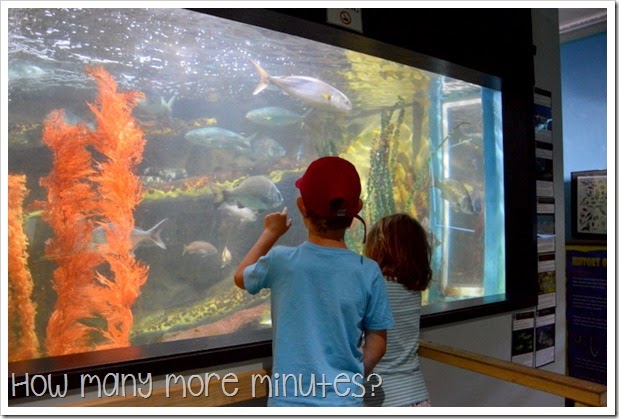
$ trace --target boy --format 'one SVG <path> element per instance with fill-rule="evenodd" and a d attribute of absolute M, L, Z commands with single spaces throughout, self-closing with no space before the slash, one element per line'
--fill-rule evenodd
<path fill-rule="evenodd" d="M 302 177 L 294 183 L 301 192 L 296 202 L 308 233 L 307 241 L 296 247 L 272 246 L 291 227 L 291 220 L 287 220 L 287 209 L 265 216 L 263 232 L 238 267 L 234 277 L 235 284 L 253 294 L 264 288 L 271 288 L 271 306 L 273 325 L 273 353 L 272 388 L 277 389 L 270 396 L 268 406 L 362 406 L 363 378 L 369 374 L 386 351 L 386 330 L 394 324 L 387 296 L 384 279 L 377 263 L 347 249 L 344 239 L 345 231 L 357 217 L 362 207 L 360 178 L 355 168 L 350 162 L 338 157 L 323 157 L 312 162 Z"/>

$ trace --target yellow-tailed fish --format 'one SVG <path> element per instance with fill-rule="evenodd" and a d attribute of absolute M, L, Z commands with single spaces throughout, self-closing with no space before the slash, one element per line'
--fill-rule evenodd
<path fill-rule="evenodd" d="M 311 106 L 332 111 L 343 112 L 350 112 L 352 109 L 352 104 L 345 94 L 334 87 L 318 79 L 304 76 L 271 76 L 256 62 L 250 59 L 259 74 L 260 78 L 259 82 L 253 93 L 255 95 L 259 93 L 271 84 L 278 87 L 287 94 L 298 99 Z"/>

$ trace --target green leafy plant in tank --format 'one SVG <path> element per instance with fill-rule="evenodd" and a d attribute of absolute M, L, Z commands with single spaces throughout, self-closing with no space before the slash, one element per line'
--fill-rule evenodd
<path fill-rule="evenodd" d="M 405 115 L 404 100 L 400 96 L 393 107 L 382 111 L 381 116 L 381 128 L 380 133 L 373 141 L 370 153 L 370 167 L 367 184 L 367 190 L 363 198 L 364 208 L 360 214 L 366 221 L 368 228 L 381 217 L 396 212 L 396 204 L 394 196 L 394 174 L 400 134 Z M 362 252 L 362 240 L 363 228 L 358 228 L 350 231 L 346 238 L 346 243 L 349 249 L 358 252 Z M 397 116 L 394 123 L 392 120 L 397 110 Z"/>
<path fill-rule="evenodd" d="M 414 179 L 411 193 L 408 198 L 405 207 L 407 210 L 413 205 L 413 201 L 417 192 L 422 190 L 425 191 L 431 186 L 427 184 L 432 182 L 433 175 L 431 171 L 430 162 L 454 135 L 458 131 L 461 126 L 468 125 L 470 124 L 467 122 L 460 122 L 453 127 L 450 131 L 441 141 L 435 149 L 430 152 L 423 166 L 423 170 L 420 170 L 419 173 L 414 173 Z"/>
<path fill-rule="evenodd" d="M 215 295 L 207 297 L 188 306 L 159 310 L 141 319 L 136 320 L 131 331 L 131 338 L 133 343 L 153 343 L 161 340 L 164 334 L 189 328 L 216 321 L 236 312 L 241 308 L 251 307 L 268 300 L 270 292 L 262 292 L 254 297 L 233 286 L 230 286 Z"/>
<path fill-rule="evenodd" d="M 319 156 L 338 156 L 337 147 L 334 140 L 330 138 L 324 140 L 322 144 L 318 145 L 316 145 L 316 151 Z"/>
<path fill-rule="evenodd" d="M 232 188 L 238 183 L 238 179 L 221 182 L 216 182 L 206 176 L 190 178 L 181 181 L 144 186 L 144 191 L 142 195 L 142 201 L 155 201 L 178 200 L 193 198 L 200 198 L 207 197 L 213 194 L 213 184 L 226 189 Z M 278 184 L 286 174 L 300 171 L 301 169 L 295 170 L 276 170 L 269 173 L 268 176 L 274 183 Z"/>
<path fill-rule="evenodd" d="M 396 206 L 393 192 L 394 180 L 394 165 L 399 143 L 400 128 L 404 119 L 404 110 L 402 98 L 399 98 L 395 105 L 392 109 L 383 111 L 381 115 L 381 131 L 379 136 L 375 139 L 371 149 L 369 179 L 368 177 L 367 197 L 366 201 L 369 205 L 369 222 L 373 223 L 381 217 L 396 212 Z M 398 114 L 395 123 L 392 122 L 393 115 L 397 108 Z"/>

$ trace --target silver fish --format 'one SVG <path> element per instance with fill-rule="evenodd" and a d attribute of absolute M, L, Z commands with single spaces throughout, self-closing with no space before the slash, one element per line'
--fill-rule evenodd
<path fill-rule="evenodd" d="M 138 113 L 145 114 L 151 116 L 172 116 L 173 106 L 178 95 L 175 95 L 166 101 L 163 97 L 152 97 L 150 96 L 143 99 L 138 100 L 136 110 Z"/>
<path fill-rule="evenodd" d="M 237 133 L 218 127 L 205 127 L 191 130 L 185 134 L 185 139 L 191 143 L 200 146 L 208 148 L 232 148 L 240 150 L 245 150 L 251 147 L 251 140 L 253 136 L 249 137 L 245 137 Z"/>
<path fill-rule="evenodd" d="M 283 157 L 286 155 L 286 151 L 282 145 L 278 142 L 272 138 L 266 136 L 262 136 L 253 140 L 252 140 L 251 144 L 253 156 L 259 160 L 263 160 L 278 159 Z"/>
<path fill-rule="evenodd" d="M 214 188 L 215 196 L 214 201 L 216 205 L 223 202 L 234 203 L 240 207 L 245 207 L 260 212 L 280 206 L 283 202 L 283 197 L 275 184 L 266 176 L 259 175 L 246 178 L 236 187 L 229 189 L 218 190 Z"/>
<path fill-rule="evenodd" d="M 8 71 L 8 77 L 10 82 L 19 79 L 33 79 L 40 78 L 46 75 L 48 73 L 39 66 L 25 62 L 18 62 L 9 64 Z"/>
<path fill-rule="evenodd" d="M 300 143 L 297 150 L 296 156 L 296 160 L 299 161 L 301 160 L 304 154 L 304 148 L 303 143 Z"/>
<path fill-rule="evenodd" d="M 132 249 L 134 250 L 141 245 L 151 242 L 163 249 L 168 249 L 160 236 L 162 225 L 168 218 L 162 220 L 150 229 L 145 231 L 137 227 L 134 228 L 131 234 Z M 97 245 L 107 243 L 106 232 L 105 228 L 103 226 L 99 226 L 92 231 L 91 240 L 89 246 L 92 250 L 96 249 Z M 106 225 L 112 230 L 116 227 L 113 223 Z"/>
<path fill-rule="evenodd" d="M 88 127 L 92 131 L 96 131 L 96 126 L 94 123 L 88 122 L 73 112 L 69 110 L 65 109 L 62 117 L 64 121 L 69 125 L 73 126 L 80 125 L 84 125 Z"/>
<path fill-rule="evenodd" d="M 223 250 L 221 256 L 222 264 L 221 268 L 223 268 L 227 266 L 231 263 L 232 257 L 232 255 L 226 245 Z"/>
<path fill-rule="evenodd" d="M 478 212 L 475 209 L 469 192 L 462 182 L 448 178 L 441 182 L 436 180 L 436 188 L 440 190 L 442 198 L 450 203 L 451 207 L 460 212 L 468 214 L 474 214 Z"/>
<path fill-rule="evenodd" d="M 270 127 L 280 127 L 293 125 L 302 121 L 307 114 L 303 115 L 297 113 L 281 107 L 264 107 L 262 108 L 254 109 L 246 114 L 247 119 L 259 125 Z"/>
<path fill-rule="evenodd" d="M 237 219 L 240 223 L 247 222 L 252 222 L 256 221 L 257 217 L 256 212 L 248 207 L 241 208 L 236 205 L 231 205 L 225 202 L 224 202 L 219 206 L 219 210 L 226 215 Z"/>
<path fill-rule="evenodd" d="M 275 85 L 287 94 L 300 100 L 314 107 L 332 111 L 343 112 L 348 112 L 352 110 L 352 104 L 348 98 L 343 93 L 332 86 L 318 79 L 304 76 L 287 76 L 283 77 L 271 76 L 254 61 L 250 59 L 259 74 L 260 78 L 259 82 L 253 93 L 255 95 L 259 93 L 263 90 L 270 84 Z"/>
<path fill-rule="evenodd" d="M 204 258 L 219 253 L 215 246 L 208 242 L 204 241 L 194 241 L 189 244 L 184 246 L 182 253 L 182 255 L 189 254 L 197 254 Z"/>

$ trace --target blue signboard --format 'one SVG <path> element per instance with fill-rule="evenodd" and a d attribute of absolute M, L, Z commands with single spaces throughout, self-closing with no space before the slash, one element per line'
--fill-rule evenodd
<path fill-rule="evenodd" d="M 567 322 L 568 344 L 568 375 L 606 385 L 607 373 L 607 270 L 606 266 L 607 256 L 606 246 L 567 246 Z"/>

